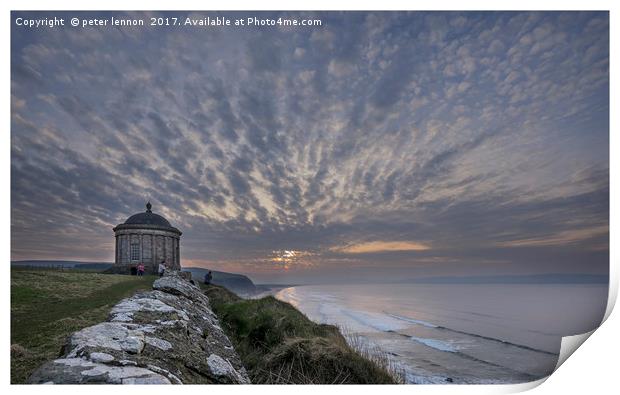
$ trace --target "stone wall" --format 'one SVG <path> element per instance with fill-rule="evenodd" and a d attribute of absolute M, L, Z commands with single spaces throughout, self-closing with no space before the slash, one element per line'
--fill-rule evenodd
<path fill-rule="evenodd" d="M 72 334 L 65 345 L 61 357 L 45 364 L 35 371 L 29 379 L 29 383 L 46 384 L 79 384 L 86 383 L 123 384 L 181 384 L 250 383 L 247 373 L 229 340 L 222 330 L 216 316 L 211 310 L 207 296 L 178 273 L 173 271 L 154 282 L 152 291 L 140 293 L 121 301 L 114 306 L 107 321 L 81 330 Z"/>

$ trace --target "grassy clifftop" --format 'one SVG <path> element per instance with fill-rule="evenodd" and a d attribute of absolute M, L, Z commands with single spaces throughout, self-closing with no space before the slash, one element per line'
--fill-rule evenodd
<path fill-rule="evenodd" d="M 212 307 L 246 367 L 254 383 L 394 383 L 398 380 L 388 362 L 375 354 L 357 351 L 350 347 L 336 327 L 315 324 L 293 307 L 272 297 L 255 300 L 244 300 L 222 287 L 210 286 L 205 288 Z M 67 337 L 73 332 L 105 320 L 112 306 L 122 299 L 138 292 L 151 289 L 155 276 L 140 277 L 121 275 L 107 275 L 90 272 L 11 269 L 11 382 L 15 384 L 24 383 L 33 371 L 44 362 L 58 357 Z"/>
<path fill-rule="evenodd" d="M 388 361 L 380 357 L 352 349 L 336 327 L 314 323 L 291 305 L 269 296 L 261 299 L 249 300 L 242 299 L 224 288 L 217 286 L 208 286 L 204 288 L 214 310 L 247 369 L 253 383 L 282 384 L 286 383 L 311 384 L 334 384 L 338 383 L 361 384 L 369 383 L 378 384 L 395 384 L 399 377 L 390 367 Z"/>
<path fill-rule="evenodd" d="M 75 331 L 105 320 L 111 307 L 123 298 L 133 295 L 137 291 L 150 289 L 155 277 L 151 276 L 142 277 L 119 275 L 106 275 L 94 273 L 46 270 L 25 270 L 12 267 L 11 274 L 11 382 L 15 384 L 24 382 L 37 367 L 46 361 L 57 357 L 67 337 Z"/>

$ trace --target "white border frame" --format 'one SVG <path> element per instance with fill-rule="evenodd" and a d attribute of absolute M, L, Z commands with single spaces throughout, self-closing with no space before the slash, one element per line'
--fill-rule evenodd
<path fill-rule="evenodd" d="M 463 2 L 445 0 L 419 0 L 414 2 L 394 0 L 370 1 L 299 0 L 294 2 L 279 0 L 268 0 L 254 3 L 241 0 L 227 0 L 219 3 L 181 0 L 171 1 L 154 0 L 124 1 L 117 0 L 80 2 L 73 0 L 39 1 L 30 0 L 16 1 L 2 1 L 5 19 L 1 27 L 4 59 L 10 59 L 10 10 L 17 10 L 410 10 L 610 10 L 610 244 L 610 293 L 605 317 L 607 321 L 586 344 L 556 372 L 546 379 L 530 383 L 514 385 L 443 385 L 389 386 L 328 386 L 221 386 L 147 387 L 150 394 L 167 394 L 183 391 L 184 395 L 191 393 L 202 394 L 206 391 L 217 394 L 241 393 L 264 394 L 286 394 L 292 390 L 307 395 L 316 391 L 355 393 L 374 393 L 378 391 L 393 393 L 452 393 L 461 394 L 514 393 L 537 387 L 537 393 L 569 393 L 582 394 L 586 391 L 607 393 L 612 388 L 618 387 L 614 380 L 617 373 L 616 356 L 612 353 L 618 349 L 616 336 L 620 331 L 618 313 L 611 314 L 618 294 L 618 254 L 617 250 L 618 234 L 614 231 L 618 221 L 618 215 L 612 202 L 620 201 L 617 184 L 618 158 L 611 155 L 618 152 L 617 117 L 612 110 L 617 104 L 617 83 L 611 65 L 618 65 L 618 35 L 616 11 L 620 2 L 600 0 L 583 1 L 569 0 L 544 0 L 498 1 L 482 0 Z M 0 137 L 1 167 L 0 173 L 4 187 L 0 199 L 3 221 L 0 234 L 3 245 L 2 251 L 5 261 L 2 307 L 5 317 L 2 333 L 4 354 L 0 357 L 2 382 L 13 393 L 44 393 L 81 394 L 86 389 L 82 386 L 31 386 L 19 385 L 9 386 L 10 380 L 10 264 L 10 134 L 6 132 Z M 10 61 L 4 60 L 2 64 L 2 106 L 4 123 L 10 132 Z M 141 386 L 122 386 L 113 389 L 122 393 L 132 393 L 147 390 Z M 88 392 L 101 394 L 111 390 L 110 386 L 88 386 Z M 580 345 L 592 333 L 563 341 Z M 539 387 L 545 380 L 550 382 Z"/>

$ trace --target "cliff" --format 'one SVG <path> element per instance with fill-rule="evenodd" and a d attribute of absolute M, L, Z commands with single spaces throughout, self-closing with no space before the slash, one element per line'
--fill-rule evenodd
<path fill-rule="evenodd" d="M 212 284 L 222 286 L 234 292 L 239 295 L 252 295 L 257 292 L 257 288 L 250 278 L 244 275 L 218 271 L 212 271 L 213 278 L 212 279 Z M 204 276 L 208 273 L 209 269 L 190 267 L 181 269 L 184 271 L 191 272 L 193 280 L 202 283 L 204 280 Z"/>
<path fill-rule="evenodd" d="M 223 287 L 212 285 L 205 287 L 205 292 L 209 298 L 213 310 L 218 316 L 224 330 L 229 337 L 247 370 L 252 383 L 257 384 L 392 384 L 404 382 L 403 374 L 388 355 L 372 348 L 360 339 L 350 335 L 349 343 L 336 326 L 314 323 L 291 305 L 269 296 L 258 299 L 243 299 Z"/>
<path fill-rule="evenodd" d="M 29 379 L 30 383 L 69 384 L 92 383 L 120 384 L 188 384 L 231 383 L 250 383 L 248 375 L 230 341 L 221 328 L 217 317 L 211 309 L 208 297 L 197 287 L 186 280 L 177 272 L 171 272 L 153 283 L 153 290 L 139 293 L 116 304 L 111 311 L 107 321 L 83 329 L 72 334 L 67 341 L 60 358 L 46 363 L 34 372 Z"/>

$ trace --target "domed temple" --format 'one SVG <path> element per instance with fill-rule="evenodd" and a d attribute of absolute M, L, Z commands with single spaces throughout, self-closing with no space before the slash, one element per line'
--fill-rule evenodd
<path fill-rule="evenodd" d="M 151 212 L 152 205 L 148 201 L 145 212 L 134 214 L 123 223 L 113 228 L 116 240 L 116 246 L 115 263 L 118 269 L 122 269 L 123 266 L 130 270 L 134 268 L 141 262 L 145 265 L 147 273 L 156 273 L 159 263 L 165 261 L 169 269 L 180 270 L 180 237 L 182 232 L 173 226 L 162 216 Z"/>

